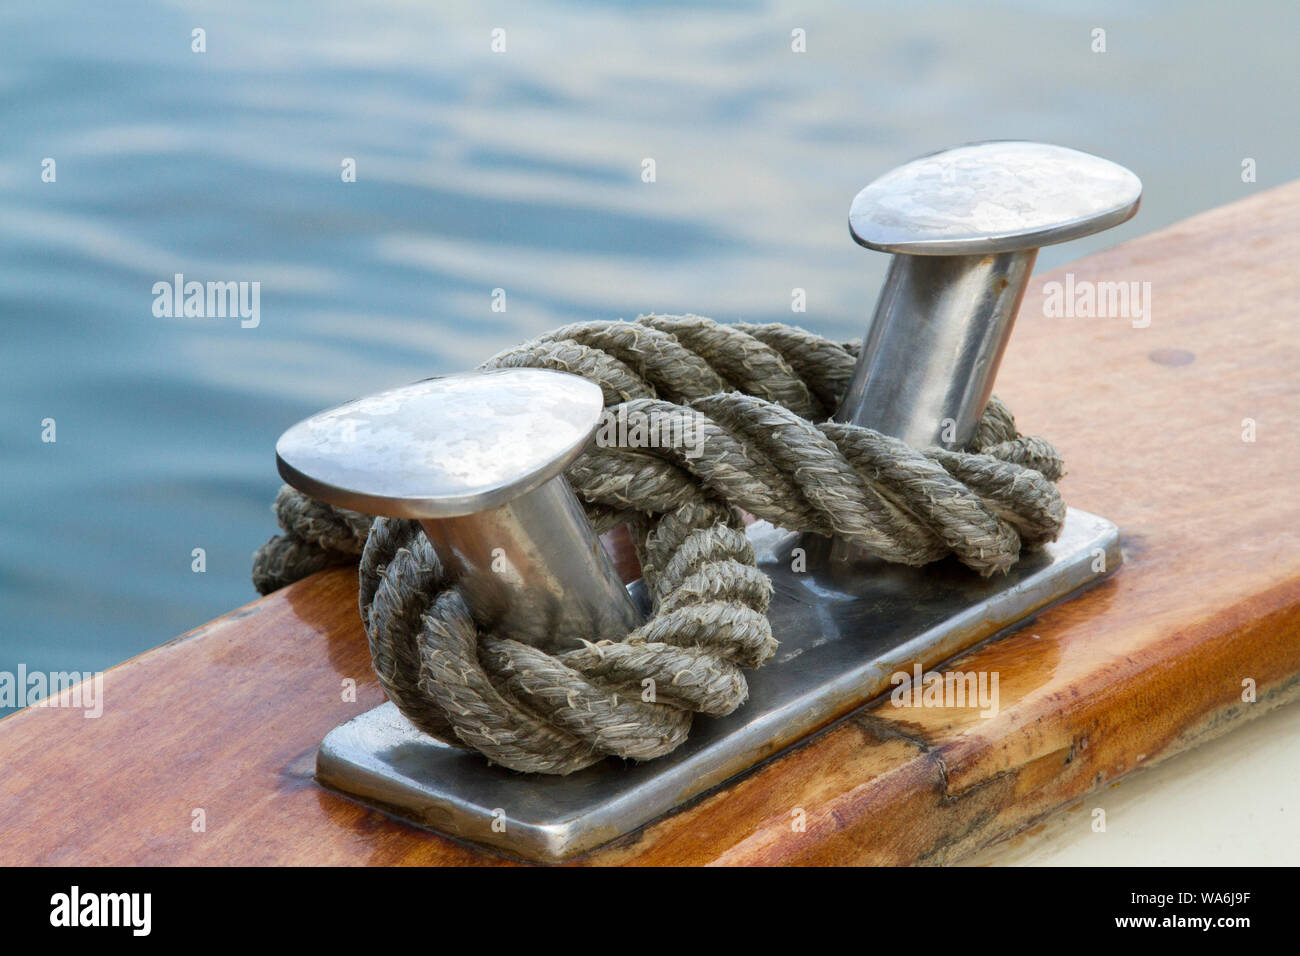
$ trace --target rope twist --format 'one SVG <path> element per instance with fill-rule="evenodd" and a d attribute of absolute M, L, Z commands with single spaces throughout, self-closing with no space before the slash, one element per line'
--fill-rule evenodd
<path fill-rule="evenodd" d="M 1007 571 L 1023 549 L 1056 539 L 1066 512 L 1054 483 L 1064 474 L 1061 459 L 1049 442 L 1019 435 L 1007 406 L 991 398 L 968 449 L 917 449 L 869 429 L 828 420 L 852 376 L 858 350 L 787 325 L 718 324 L 701 316 L 649 316 L 627 321 L 572 324 L 496 355 L 480 368 L 537 367 L 579 374 L 601 386 L 607 407 L 595 444 L 566 473 L 598 532 L 628 523 L 653 603 L 652 616 L 623 640 L 592 642 L 567 634 L 576 649 L 552 655 L 498 630 L 442 564 L 416 521 L 368 516 L 332 507 L 284 487 L 274 505 L 283 532 L 255 554 L 253 578 L 262 593 L 360 555 L 360 608 L 376 672 L 389 698 L 423 732 L 517 770 L 564 775 L 611 755 L 640 760 L 662 756 L 685 741 L 693 714 L 727 715 L 748 695 L 743 669 L 762 665 L 777 648 L 765 615 L 772 590 L 744 533 L 743 511 L 787 529 L 840 537 L 885 560 L 917 566 L 951 555 L 983 576 Z M 553 626 L 544 609 L 538 610 L 538 628 Z"/>

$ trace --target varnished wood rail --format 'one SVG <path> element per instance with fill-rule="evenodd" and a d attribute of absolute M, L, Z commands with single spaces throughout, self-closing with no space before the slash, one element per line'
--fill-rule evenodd
<path fill-rule="evenodd" d="M 1056 441 L 1071 468 L 1062 488 L 1069 502 L 1119 524 L 1127 561 L 1118 573 L 1078 599 L 1049 609 L 1008 636 L 967 653 L 951 667 L 999 673 L 1000 710 L 988 720 L 972 709 L 896 708 L 886 700 L 864 708 L 743 778 L 587 858 L 601 864 L 945 863 L 1028 826 L 1049 812 L 1300 694 L 1300 190 L 1292 184 L 1207 213 L 1072 264 L 1042 280 L 1150 283 L 1150 325 L 1139 329 L 1130 318 L 1045 318 L 1041 280 L 1031 285 L 997 386 L 1026 429 Z M 354 572 L 335 569 L 263 599 L 107 672 L 103 717 L 90 720 L 74 709 L 28 709 L 0 723 L 0 863 L 310 864 L 492 864 L 501 857 L 414 829 L 315 785 L 312 776 L 316 746 L 331 727 L 381 702 L 358 621 Z"/>

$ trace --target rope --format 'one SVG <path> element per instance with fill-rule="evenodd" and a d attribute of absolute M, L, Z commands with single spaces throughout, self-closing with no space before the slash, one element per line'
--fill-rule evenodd
<path fill-rule="evenodd" d="M 852 375 L 857 350 L 786 325 L 723 325 L 698 316 L 641 316 L 636 322 L 592 322 L 567 326 L 496 355 L 481 368 L 539 367 L 578 374 L 602 386 L 607 408 L 596 442 L 566 473 L 598 532 L 629 522 L 655 608 L 650 619 L 620 642 L 583 642 L 578 650 L 552 655 L 497 631 L 440 562 L 417 522 L 345 512 L 282 487 L 274 507 L 283 532 L 254 555 L 253 581 L 262 593 L 360 555 L 360 606 L 375 669 L 388 696 L 415 726 L 446 743 L 479 751 L 496 763 L 521 771 L 568 774 L 608 755 L 647 760 L 671 751 L 686 738 L 693 714 L 725 715 L 748 695 L 742 668 L 761 666 L 776 648 L 765 616 L 771 589 L 743 532 L 742 510 L 786 529 L 839 536 L 886 560 L 917 566 L 951 555 L 984 576 L 1008 570 L 1027 548 L 1056 538 L 1066 511 L 1054 484 L 1063 474 L 1061 458 L 1046 440 L 1019 435 L 1009 409 L 991 398 L 967 450 L 917 449 L 866 428 L 828 421 Z M 631 436 L 614 425 L 639 422 L 643 433 Z M 646 434 L 678 440 L 645 442 Z"/>

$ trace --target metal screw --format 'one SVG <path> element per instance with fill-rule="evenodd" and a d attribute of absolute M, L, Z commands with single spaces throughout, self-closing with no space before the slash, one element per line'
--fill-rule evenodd
<path fill-rule="evenodd" d="M 538 369 L 505 369 L 445 376 L 386 391 L 315 415 L 286 430 L 277 443 L 277 466 L 284 481 L 314 498 L 368 514 L 418 519 L 441 560 L 453 570 L 482 626 L 553 652 L 581 645 L 579 640 L 621 639 L 643 619 L 621 582 L 562 472 L 583 451 L 600 420 L 604 402 L 600 387 L 576 376 Z"/>
<path fill-rule="evenodd" d="M 1041 143 L 998 141 L 961 146 L 925 156 L 892 170 L 863 189 L 854 199 L 849 216 L 850 233 L 860 245 L 894 255 L 849 388 L 835 419 L 870 427 L 921 448 L 937 445 L 960 449 L 970 442 L 987 401 L 1039 248 L 1096 233 L 1129 220 L 1140 206 L 1140 178 L 1122 166 L 1086 153 Z"/>

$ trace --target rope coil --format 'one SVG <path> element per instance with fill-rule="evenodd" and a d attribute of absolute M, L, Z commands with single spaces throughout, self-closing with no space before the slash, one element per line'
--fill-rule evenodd
<path fill-rule="evenodd" d="M 638 760 L 662 756 L 685 741 L 693 714 L 725 715 L 748 695 L 742 668 L 758 667 L 776 651 L 766 614 L 771 588 L 744 534 L 742 510 L 786 529 L 839 536 L 886 560 L 917 566 L 951 555 L 982 575 L 1007 571 L 1023 549 L 1056 539 L 1066 512 L 1054 483 L 1064 474 L 1061 459 L 1049 442 L 1019 435 L 1009 409 L 992 398 L 967 450 L 918 449 L 867 428 L 828 421 L 853 373 L 857 350 L 786 325 L 723 325 L 698 316 L 642 316 L 635 322 L 591 322 L 567 326 L 494 356 L 480 368 L 538 367 L 575 373 L 602 386 L 608 415 L 648 423 L 653 433 L 693 439 L 648 443 L 617 428 L 597 429 L 598 441 L 566 473 L 598 532 L 628 522 L 654 606 L 650 619 L 619 642 L 602 641 L 553 655 L 495 631 L 440 562 L 417 522 L 345 512 L 282 487 L 274 507 L 284 534 L 271 539 L 254 557 L 253 580 L 262 594 L 360 554 L 360 606 L 375 669 L 389 698 L 421 731 L 516 770 L 564 774 L 614 755 Z"/>

